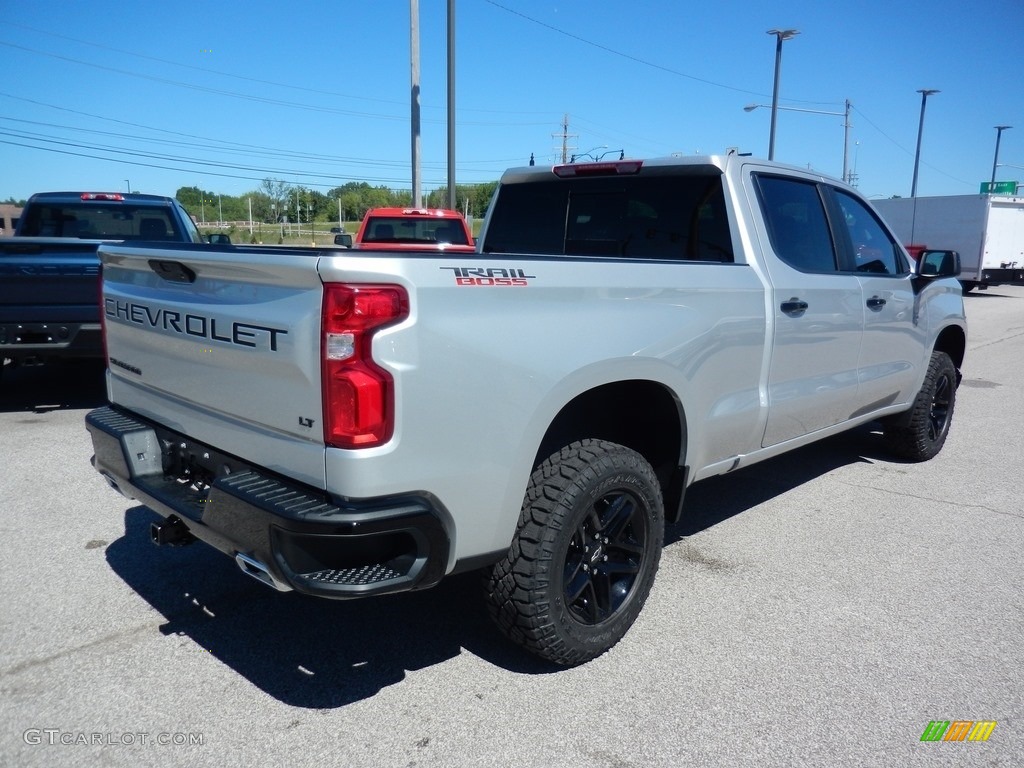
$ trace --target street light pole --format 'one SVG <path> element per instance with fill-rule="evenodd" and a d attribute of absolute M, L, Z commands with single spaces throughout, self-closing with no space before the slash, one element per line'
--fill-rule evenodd
<path fill-rule="evenodd" d="M 843 164 L 843 175 L 842 179 L 845 183 L 850 184 L 848 159 L 849 153 L 849 139 L 850 125 L 849 116 L 851 105 L 850 99 L 845 99 L 844 120 L 844 141 Z"/>
<path fill-rule="evenodd" d="M 998 162 L 1001 134 L 1004 130 L 1012 128 L 1012 126 L 1006 125 L 999 125 L 994 127 L 997 131 L 997 137 L 995 147 L 995 154 L 993 164 L 990 188 L 990 193 L 994 189 L 996 173 Z"/>
<path fill-rule="evenodd" d="M 922 98 L 919 124 L 912 182 L 911 197 L 916 197 L 919 167 L 920 155 L 927 96 L 941 92 L 936 89 L 919 89 L 917 92 L 922 94 Z"/>
<path fill-rule="evenodd" d="M 782 44 L 784 40 L 788 40 L 800 33 L 794 29 L 771 29 L 766 34 L 776 35 L 776 49 L 772 106 L 771 115 L 768 160 L 774 160 L 774 152 L 778 103 L 782 50 Z"/>
<path fill-rule="evenodd" d="M 849 130 L 851 126 L 849 119 L 851 104 L 850 99 L 845 99 L 845 112 L 836 112 L 803 108 L 776 106 L 775 109 L 779 110 L 801 112 L 807 113 L 840 116 L 844 117 L 844 141 L 843 164 L 842 178 L 844 182 L 849 183 L 851 175 L 849 171 L 848 160 Z M 757 104 L 750 104 L 744 107 L 744 111 L 750 112 L 758 108 L 767 107 L 769 105 Z"/>

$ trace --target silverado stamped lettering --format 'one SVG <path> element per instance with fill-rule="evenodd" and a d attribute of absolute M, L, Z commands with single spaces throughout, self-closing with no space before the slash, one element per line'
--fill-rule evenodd
<path fill-rule="evenodd" d="M 174 310 L 154 309 L 146 305 L 133 302 L 124 302 L 111 298 L 104 298 L 104 313 L 107 318 L 179 334 L 203 338 L 253 348 L 263 347 L 272 351 L 278 351 L 278 336 L 289 333 L 285 329 L 236 321 L 228 321 L 195 313 L 182 313 Z"/>

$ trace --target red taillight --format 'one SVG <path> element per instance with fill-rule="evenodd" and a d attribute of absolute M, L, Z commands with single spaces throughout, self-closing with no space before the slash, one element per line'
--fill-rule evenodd
<path fill-rule="evenodd" d="M 392 376 L 372 360 L 372 337 L 375 332 L 406 317 L 409 311 L 407 294 L 404 288 L 394 285 L 368 285 L 326 284 L 324 288 L 322 326 L 322 370 L 324 425 L 324 440 L 327 445 L 342 448 L 360 448 L 381 445 L 392 437 L 394 427 L 394 396 Z"/>
<path fill-rule="evenodd" d="M 123 195 L 119 193 L 81 193 L 81 200 L 117 201 L 123 201 L 124 199 Z"/>
<path fill-rule="evenodd" d="M 578 176 L 616 175 L 631 175 L 639 172 L 643 164 L 642 160 L 605 162 L 570 164 L 554 166 L 551 170 L 558 176 L 564 178 Z"/>

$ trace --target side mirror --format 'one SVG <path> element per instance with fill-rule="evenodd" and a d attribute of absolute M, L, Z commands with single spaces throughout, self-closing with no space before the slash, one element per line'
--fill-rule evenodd
<path fill-rule="evenodd" d="M 218 245 L 231 245 L 230 237 L 226 234 L 220 233 L 215 233 L 208 235 L 209 244 Z"/>
<path fill-rule="evenodd" d="M 917 272 L 918 276 L 931 278 L 956 277 L 960 272 L 961 267 L 959 253 L 951 250 L 923 250 L 918 259 L 918 267 Z"/>
<path fill-rule="evenodd" d="M 351 248 L 353 243 L 353 238 L 351 234 L 343 233 L 341 234 L 337 234 L 334 239 L 334 245 Z"/>

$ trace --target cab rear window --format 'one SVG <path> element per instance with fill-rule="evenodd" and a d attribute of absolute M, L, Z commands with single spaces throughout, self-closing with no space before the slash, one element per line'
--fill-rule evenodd
<path fill-rule="evenodd" d="M 168 209 L 154 206 L 138 207 L 122 203 L 96 204 L 45 204 L 29 206 L 20 234 L 27 236 L 56 237 L 92 239 L 143 240 L 169 240 L 178 241 L 192 239 L 182 237 Z"/>
<path fill-rule="evenodd" d="M 439 243 L 445 243 L 453 245 L 469 245 L 465 231 L 460 222 L 449 219 L 430 217 L 371 217 L 367 223 L 362 242 L 371 243 L 418 244 L 433 245 Z"/>
<path fill-rule="evenodd" d="M 726 262 L 735 260 L 720 173 L 714 168 L 706 172 L 686 175 L 586 176 L 563 179 L 541 178 L 501 186 L 482 249 L 486 252 Z"/>

